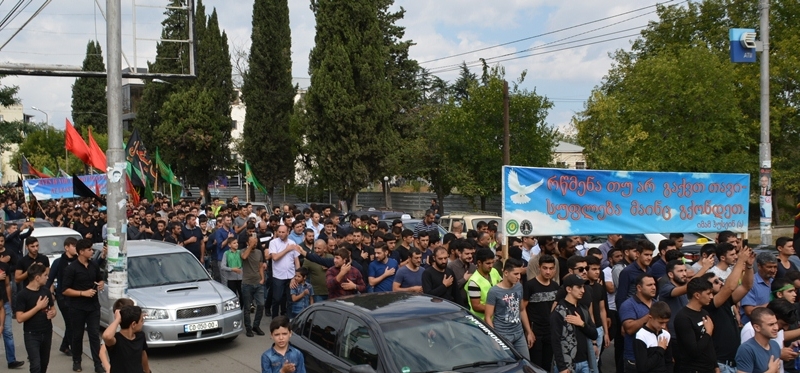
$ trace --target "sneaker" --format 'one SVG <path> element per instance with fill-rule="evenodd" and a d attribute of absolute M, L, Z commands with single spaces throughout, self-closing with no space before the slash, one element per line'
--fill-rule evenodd
<path fill-rule="evenodd" d="M 67 356 L 72 356 L 71 350 L 68 346 L 67 348 L 61 349 L 58 350 Z"/>
<path fill-rule="evenodd" d="M 260 336 L 266 335 L 265 334 L 265 332 L 260 329 L 260 327 L 254 327 L 253 330 L 254 333 Z"/>
<path fill-rule="evenodd" d="M 95 373 L 106 373 L 105 369 L 101 366 L 97 366 L 99 367 L 95 367 Z"/>
<path fill-rule="evenodd" d="M 9 369 L 14 369 L 22 367 L 24 364 L 24 362 L 22 361 L 15 361 L 7 364 Z"/>
<path fill-rule="evenodd" d="M 75 372 L 82 372 L 81 363 L 77 362 L 73 362 L 73 366 L 72 370 Z"/>
<path fill-rule="evenodd" d="M 246 336 L 249 337 L 254 337 L 254 334 L 252 330 L 247 330 L 246 332 Z"/>

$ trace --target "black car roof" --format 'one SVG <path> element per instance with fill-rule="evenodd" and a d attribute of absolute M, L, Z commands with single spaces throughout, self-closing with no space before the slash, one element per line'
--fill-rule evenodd
<path fill-rule="evenodd" d="M 384 293 L 371 293 L 338 298 L 334 300 L 319 303 L 319 307 L 328 306 L 345 309 L 350 312 L 359 313 L 374 319 L 380 324 L 397 320 L 414 319 L 425 316 L 447 314 L 466 311 L 454 303 L 435 297 L 425 295 L 402 293 L 382 292 Z"/>

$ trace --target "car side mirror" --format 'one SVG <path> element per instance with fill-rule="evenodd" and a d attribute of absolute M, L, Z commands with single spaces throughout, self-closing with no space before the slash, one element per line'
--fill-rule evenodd
<path fill-rule="evenodd" d="M 369 365 L 365 364 L 361 365 L 359 365 L 351 367 L 349 371 L 349 373 L 376 373 L 374 369 Z"/>

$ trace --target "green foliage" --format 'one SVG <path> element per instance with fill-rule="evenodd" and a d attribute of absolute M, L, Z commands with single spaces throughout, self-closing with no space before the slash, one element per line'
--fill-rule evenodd
<path fill-rule="evenodd" d="M 297 87 L 292 86 L 291 61 L 291 35 L 289 16 L 288 0 L 258 0 L 254 2 L 253 12 L 251 46 L 248 63 L 249 69 L 243 79 L 242 96 L 247 106 L 241 150 L 242 156 L 248 161 L 255 176 L 271 192 L 278 186 L 293 178 L 298 136 L 293 135 L 290 128 L 295 96 Z"/>
<path fill-rule="evenodd" d="M 72 87 L 72 117 L 76 128 L 85 128 L 91 126 L 95 132 L 102 133 L 107 133 L 107 117 L 106 82 L 106 78 L 88 77 L 81 77 L 76 79 Z M 82 71 L 105 71 L 101 46 L 98 41 L 90 41 L 87 45 L 86 57 L 83 62 Z"/>
<path fill-rule="evenodd" d="M 208 181 L 220 171 L 231 166 L 229 143 L 231 122 L 230 115 L 230 104 L 234 97 L 231 73 L 231 66 L 226 33 L 220 32 L 216 10 L 208 17 L 202 2 L 198 1 L 195 18 L 196 24 L 196 80 L 169 81 L 168 83 L 147 81 L 134 125 L 138 129 L 148 149 L 160 148 L 163 159 L 167 164 L 175 165 L 176 174 L 185 176 L 190 183 L 205 188 Z M 158 44 L 156 62 L 149 64 L 150 72 L 189 74 L 188 44 L 164 42 Z M 166 18 L 163 22 L 162 39 L 188 39 L 186 11 L 170 9 L 165 12 Z M 171 0 L 171 6 L 185 6 L 185 0 Z"/>
<path fill-rule="evenodd" d="M 64 131 L 60 130 L 56 130 L 51 127 L 38 126 L 31 129 L 21 142 L 17 150 L 12 156 L 10 161 L 14 169 L 18 169 L 21 162 L 21 155 L 24 155 L 38 171 L 41 171 L 45 166 L 57 174 L 59 167 L 71 174 L 83 174 L 87 172 L 87 167 L 76 157 L 71 153 L 65 152 L 64 147 Z M 108 138 L 107 134 L 93 132 L 93 136 L 99 147 L 106 152 L 108 142 Z M 88 140 L 88 128 L 78 128 L 84 140 Z M 65 163 L 65 153 L 69 155 Z"/>
<path fill-rule="evenodd" d="M 392 101 L 396 94 L 387 73 L 387 62 L 392 56 L 386 37 L 386 22 L 378 18 L 386 2 L 374 0 L 357 2 L 346 0 L 313 0 L 312 6 L 316 19 L 316 44 L 310 55 L 311 86 L 306 97 L 305 133 L 307 154 L 312 163 L 316 180 L 335 191 L 343 199 L 352 201 L 359 190 L 378 178 L 383 177 L 390 165 L 390 156 L 400 144 L 398 129 L 393 119 L 397 109 Z"/>

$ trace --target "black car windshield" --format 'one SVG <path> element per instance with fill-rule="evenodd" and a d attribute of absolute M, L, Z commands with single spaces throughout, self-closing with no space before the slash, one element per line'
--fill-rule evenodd
<path fill-rule="evenodd" d="M 388 350 L 397 366 L 388 370 L 399 372 L 409 372 L 450 371 L 455 366 L 480 362 L 499 362 L 503 364 L 518 360 L 507 344 L 498 339 L 495 333 L 471 315 L 462 313 L 452 313 L 454 314 L 430 316 L 381 325 L 388 346 Z"/>
<path fill-rule="evenodd" d="M 128 257 L 128 282 L 129 288 L 138 288 L 209 280 L 208 274 L 190 252 L 177 252 L 172 253 L 148 256 Z"/>

